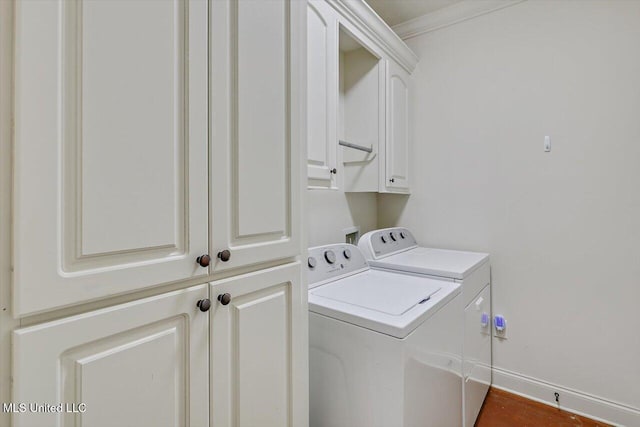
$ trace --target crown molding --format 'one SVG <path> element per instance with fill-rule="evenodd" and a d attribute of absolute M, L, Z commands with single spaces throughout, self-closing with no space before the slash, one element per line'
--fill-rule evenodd
<path fill-rule="evenodd" d="M 379 46 L 386 55 L 394 60 L 410 73 L 414 71 L 419 59 L 416 55 L 404 42 L 376 13 L 364 0 L 327 0 L 327 3 L 331 5 L 340 15 L 347 19 L 360 31 L 366 35 L 375 43 Z"/>
<path fill-rule="evenodd" d="M 521 3 L 526 0 L 464 0 L 442 9 L 429 13 L 394 26 L 392 28 L 402 40 L 411 38 L 433 31 L 440 29 L 477 17 Z"/>

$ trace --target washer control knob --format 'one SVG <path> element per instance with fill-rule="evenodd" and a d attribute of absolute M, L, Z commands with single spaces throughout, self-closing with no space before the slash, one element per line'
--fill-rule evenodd
<path fill-rule="evenodd" d="M 394 241 L 396 241 L 396 238 L 393 232 L 390 232 L 390 238 Z"/>
<path fill-rule="evenodd" d="M 324 252 L 324 257 L 326 261 L 330 264 L 331 264 L 335 263 L 336 259 L 336 256 L 334 252 L 330 250 L 328 250 Z"/>
<path fill-rule="evenodd" d="M 351 257 L 351 253 L 350 249 L 344 249 L 343 254 L 345 258 L 345 259 L 349 260 Z"/>
<path fill-rule="evenodd" d="M 380 236 L 382 243 L 386 243 L 387 241 L 387 240 L 383 234 L 382 236 Z"/>
<path fill-rule="evenodd" d="M 308 267 L 313 269 L 314 268 L 316 267 L 317 263 L 317 262 L 316 258 L 312 257 L 308 257 Z"/>
<path fill-rule="evenodd" d="M 403 240 L 404 238 L 405 240 L 406 236 L 404 232 L 400 232 L 400 236 Z"/>

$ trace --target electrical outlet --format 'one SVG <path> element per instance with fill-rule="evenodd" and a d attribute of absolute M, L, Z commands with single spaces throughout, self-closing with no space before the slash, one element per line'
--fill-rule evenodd
<path fill-rule="evenodd" d="M 493 336 L 502 339 L 507 339 L 507 322 L 505 317 L 500 314 L 496 314 L 493 319 Z"/>

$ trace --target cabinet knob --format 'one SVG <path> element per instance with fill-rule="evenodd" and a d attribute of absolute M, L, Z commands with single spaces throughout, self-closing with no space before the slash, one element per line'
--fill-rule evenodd
<path fill-rule="evenodd" d="M 208 299 L 202 299 L 197 302 L 197 306 L 202 312 L 206 312 L 210 309 L 211 305 L 211 301 Z"/>
<path fill-rule="evenodd" d="M 223 294 L 219 294 L 217 298 L 219 302 L 223 305 L 227 305 L 230 303 L 231 299 L 231 295 L 229 293 L 225 293 Z"/>
<path fill-rule="evenodd" d="M 396 179 L 392 178 L 388 180 L 392 183 L 396 182 L 395 181 L 395 180 Z"/>
<path fill-rule="evenodd" d="M 210 263 L 211 258 L 210 257 L 208 254 L 205 254 L 198 257 L 197 256 L 196 262 L 202 267 L 207 267 Z"/>
<path fill-rule="evenodd" d="M 227 262 L 230 258 L 231 254 L 229 250 L 225 249 L 225 250 L 218 252 L 217 257 L 223 262 Z"/>
<path fill-rule="evenodd" d="M 338 169 L 334 168 L 330 170 L 331 174 L 337 174 L 337 170 Z"/>

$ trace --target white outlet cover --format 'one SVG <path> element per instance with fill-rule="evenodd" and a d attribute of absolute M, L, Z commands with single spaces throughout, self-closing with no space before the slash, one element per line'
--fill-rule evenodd
<path fill-rule="evenodd" d="M 508 338 L 507 333 L 507 328 L 505 327 L 506 328 L 502 331 L 497 331 L 494 327 L 493 330 L 493 336 L 500 339 L 506 339 Z"/>
<path fill-rule="evenodd" d="M 345 237 L 345 242 L 347 236 L 354 233 L 356 234 L 356 237 L 355 242 L 352 243 L 357 246 L 357 242 L 361 236 L 360 231 L 360 227 L 356 226 L 352 226 L 354 227 L 349 227 L 342 230 Z"/>
<path fill-rule="evenodd" d="M 495 326 L 495 325 L 492 318 L 492 322 L 491 326 L 493 331 L 493 336 L 500 339 L 507 339 L 508 337 L 508 323 L 505 316 L 502 317 L 505 317 L 505 325 L 503 330 L 502 331 L 498 331 Z"/>

